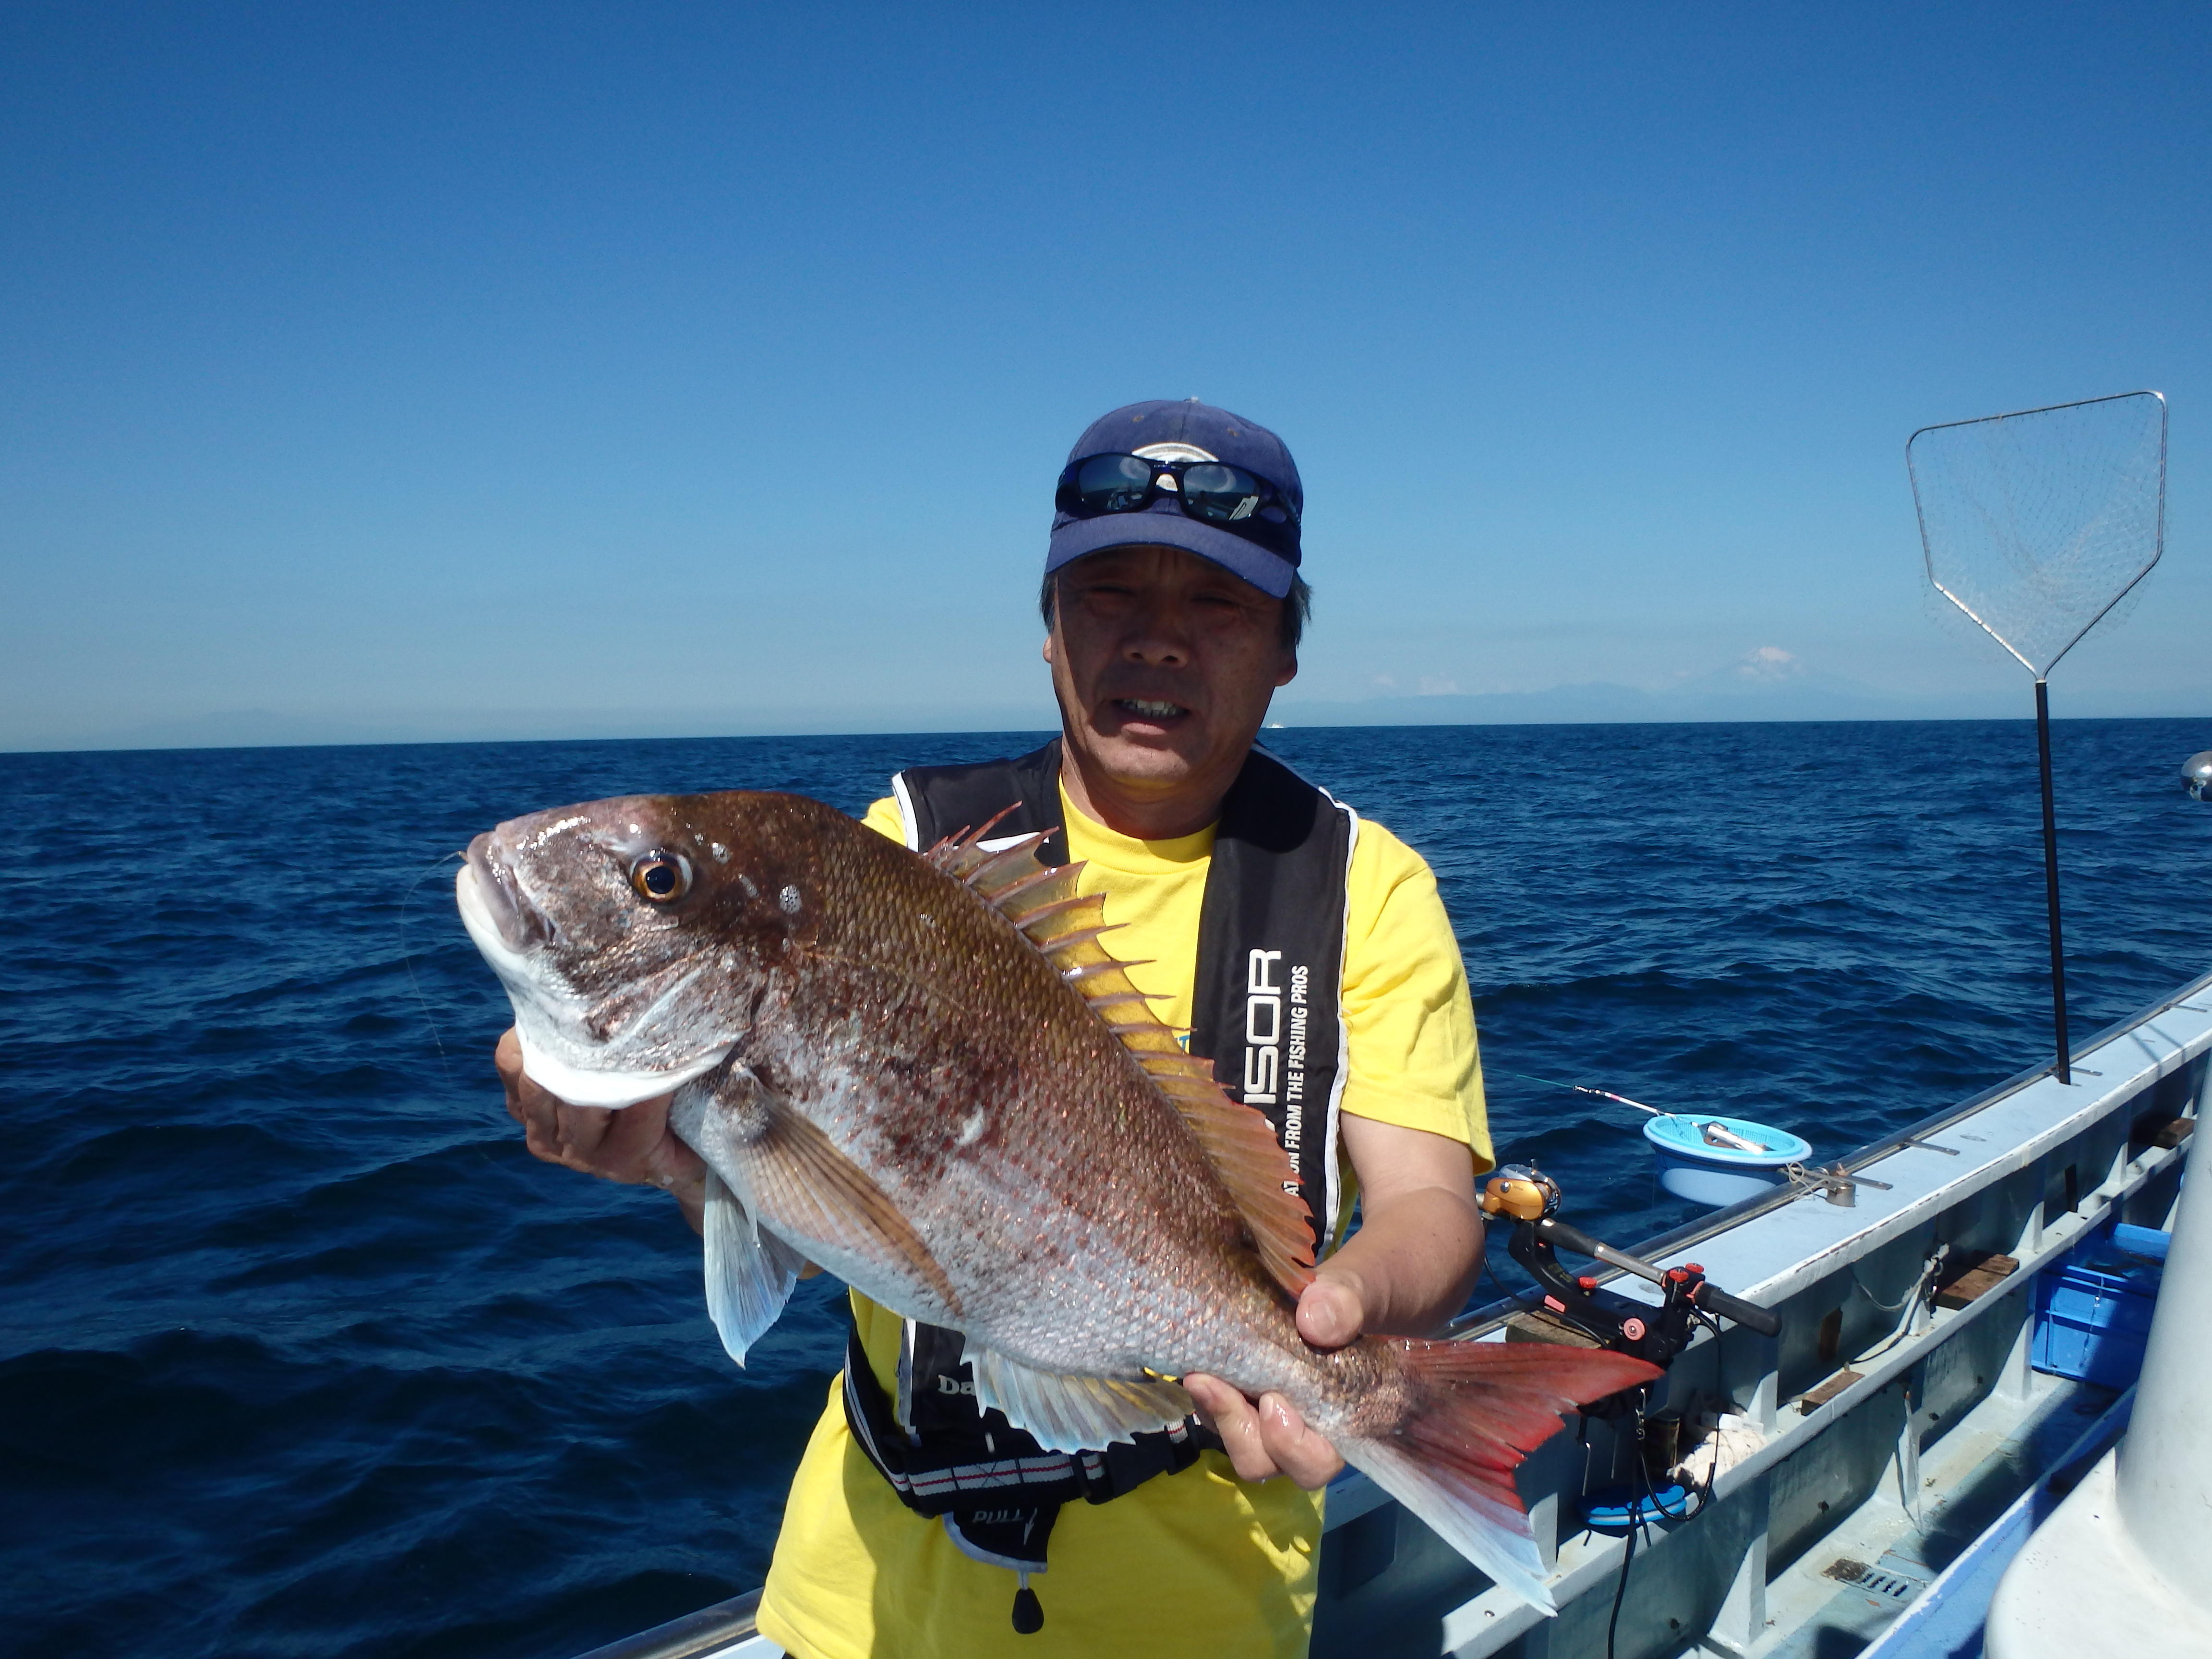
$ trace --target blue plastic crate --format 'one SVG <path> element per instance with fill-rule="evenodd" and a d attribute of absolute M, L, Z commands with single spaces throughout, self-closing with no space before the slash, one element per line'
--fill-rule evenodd
<path fill-rule="evenodd" d="M 2160 1267 L 2122 1255 L 2103 1241 L 2039 1276 L 2034 1287 L 2034 1323 L 2031 1362 L 2037 1370 L 2122 1389 L 2135 1382 L 2141 1369 L 2160 1277 Z"/>
<path fill-rule="evenodd" d="M 2167 1259 L 2172 1234 L 2160 1230 L 2121 1223 L 2112 1228 L 2114 1245 L 2124 1254 L 2161 1264 Z"/>

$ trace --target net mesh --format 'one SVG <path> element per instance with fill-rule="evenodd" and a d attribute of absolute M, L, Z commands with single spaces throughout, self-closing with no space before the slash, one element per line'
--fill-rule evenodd
<path fill-rule="evenodd" d="M 2160 394 L 2145 392 L 1924 428 L 1910 439 L 1907 455 L 1929 578 L 1935 587 L 2041 678 L 2157 562 L 2162 543 L 2166 408 Z"/>

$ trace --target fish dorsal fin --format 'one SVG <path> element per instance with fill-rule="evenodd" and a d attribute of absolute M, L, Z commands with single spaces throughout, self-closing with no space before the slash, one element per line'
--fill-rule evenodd
<path fill-rule="evenodd" d="M 1267 1272 L 1294 1297 L 1313 1279 L 1313 1242 L 1294 1167 L 1262 1114 L 1229 1097 L 1216 1081 L 1210 1063 L 1186 1053 L 1172 1031 L 1150 1011 L 1151 998 L 1128 980 L 1127 967 L 1099 942 L 1115 926 L 1104 921 L 1104 896 L 1076 893 L 1080 863 L 1047 868 L 1034 857 L 1046 834 L 1026 836 L 993 849 L 981 844 L 995 818 L 977 831 L 941 842 L 924 854 L 933 866 L 968 884 L 1008 918 L 1087 1001 L 1188 1124 L 1245 1222 Z"/>

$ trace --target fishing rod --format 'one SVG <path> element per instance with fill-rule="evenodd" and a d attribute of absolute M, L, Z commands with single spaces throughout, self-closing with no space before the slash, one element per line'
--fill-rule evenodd
<path fill-rule="evenodd" d="M 1611 1100 L 1659 1117 L 1676 1115 L 1611 1091 L 1561 1082 L 1504 1068 L 1499 1068 L 1504 1074 L 1551 1086 Z"/>
<path fill-rule="evenodd" d="M 1697 1262 L 1666 1268 L 1608 1245 L 1560 1218 L 1561 1193 L 1558 1182 L 1532 1165 L 1507 1165 L 1488 1179 L 1479 1200 L 1484 1215 L 1513 1224 L 1508 1251 L 1536 1279 L 1544 1310 L 1609 1347 L 1665 1366 L 1688 1345 L 1694 1322 L 1709 1323 L 1716 1315 L 1771 1338 L 1780 1334 L 1780 1318 L 1771 1310 L 1729 1294 L 1710 1282 Z M 1591 1258 L 1652 1283 L 1662 1294 L 1659 1309 L 1603 1291 L 1594 1276 L 1571 1274 L 1556 1260 L 1558 1248 Z M 1587 1414 L 1608 1415 L 1599 1404 L 1583 1407 Z"/>
<path fill-rule="evenodd" d="M 1687 1115 L 1668 1112 L 1608 1091 L 1565 1083 L 1505 1068 L 1498 1068 L 1507 1075 L 1618 1103 L 1660 1118 L 1684 1117 Z M 1771 1150 L 1764 1144 L 1753 1141 L 1713 1120 L 1699 1124 L 1689 1119 L 1706 1144 L 1753 1152 L 1765 1152 Z"/>

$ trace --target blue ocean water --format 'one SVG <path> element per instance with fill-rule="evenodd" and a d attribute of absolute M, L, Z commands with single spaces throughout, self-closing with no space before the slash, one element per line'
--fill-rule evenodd
<path fill-rule="evenodd" d="M 566 1656 L 757 1583 L 773 1540 L 781 1492 L 842 1348 L 836 1287 L 814 1281 L 742 1374 L 726 1362 L 701 1308 L 697 1245 L 663 1194 L 594 1182 L 532 1161 L 502 1109 L 488 1058 L 505 1006 L 453 915 L 450 852 L 515 812 L 619 792 L 738 787 L 798 789 L 857 811 L 898 765 L 1007 752 L 1030 739 L 1000 735 L 0 756 L 0 1097 L 10 1136 L 0 1191 L 0 1555 L 9 1609 L 0 1650 L 22 1655 Z M 1782 1124 L 1837 1154 L 2041 1059 L 2048 1030 L 2033 727 L 2027 723 L 1327 729 L 1270 733 L 1279 751 L 1425 852 L 1437 868 L 1474 980 L 1499 1146 L 1559 1175 L 1579 1222 L 1626 1243 L 1685 1217 L 1653 1191 L 1634 1115 L 1504 1075 L 1516 1070 Z M 2204 721 L 2061 722 L 2056 741 L 2076 1030 L 2086 1033 L 2201 971 L 2212 956 L 2212 813 L 2179 790 L 2178 763 L 2212 740 Z"/>

